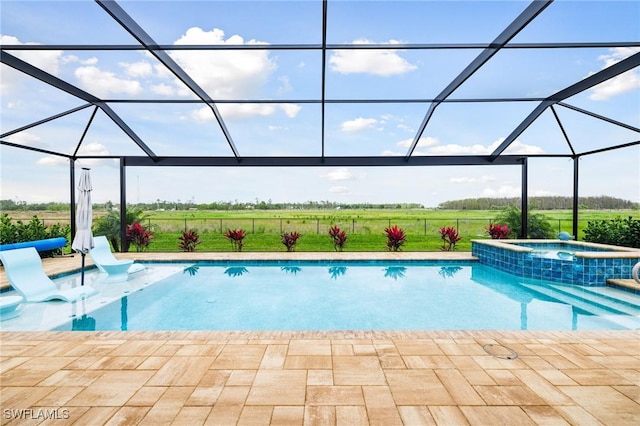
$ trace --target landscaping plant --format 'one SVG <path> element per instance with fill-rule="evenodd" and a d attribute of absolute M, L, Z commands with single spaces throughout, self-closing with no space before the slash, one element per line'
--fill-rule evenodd
<path fill-rule="evenodd" d="M 590 242 L 615 245 L 623 246 L 627 247 L 640 248 L 640 220 L 631 218 L 631 216 L 626 219 L 618 217 L 608 220 L 599 220 L 589 221 L 587 227 L 584 231 L 584 240 Z"/>
<path fill-rule="evenodd" d="M 493 239 L 507 239 L 509 236 L 509 226 L 504 224 L 494 223 L 495 224 L 490 224 L 487 230 L 488 235 Z"/>
<path fill-rule="evenodd" d="M 29 241 L 33 241 L 54 238 L 63 237 L 70 241 L 70 226 L 57 223 L 47 227 L 35 214 L 28 223 L 18 220 L 14 223 L 7 213 L 3 213 L 0 219 L 0 244 L 10 244 Z M 41 257 L 52 257 L 59 249 L 38 252 Z"/>
<path fill-rule="evenodd" d="M 297 241 L 300 236 L 299 232 L 294 231 L 292 232 L 286 232 L 282 234 L 281 239 L 282 242 L 285 246 L 288 252 L 292 252 L 295 251 L 295 247 L 297 243 Z"/>
<path fill-rule="evenodd" d="M 441 249 L 443 251 L 451 251 L 455 250 L 456 245 L 458 241 L 462 239 L 459 235 L 457 231 L 454 227 L 441 227 L 440 230 L 441 238 L 443 242 Z"/>
<path fill-rule="evenodd" d="M 384 229 L 387 239 L 387 244 L 388 250 L 393 251 L 399 251 L 406 241 L 406 236 L 405 232 L 396 225 L 392 226 L 394 227 L 389 227 Z"/>
<path fill-rule="evenodd" d="M 528 230 L 528 238 L 539 239 L 548 239 L 554 237 L 554 232 L 552 226 L 544 215 L 535 213 L 534 214 L 530 209 L 527 216 L 528 220 L 527 226 Z M 496 222 L 508 225 L 510 230 L 509 237 L 512 238 L 518 238 L 521 234 L 522 225 L 521 220 L 521 210 L 514 207 L 508 207 L 496 218 Z"/>
<path fill-rule="evenodd" d="M 121 247 L 120 246 L 120 212 L 116 210 L 110 210 L 107 215 L 100 218 L 94 223 L 93 230 L 93 235 L 102 235 L 106 236 L 115 251 L 128 252 L 129 242 L 126 238 Z M 137 208 L 126 209 L 126 225 L 131 225 L 136 222 L 140 222 L 148 217 L 141 208 Z"/>
<path fill-rule="evenodd" d="M 334 225 L 328 232 L 333 241 L 334 250 L 342 252 L 347 239 L 346 231 L 340 229 L 337 225 Z"/>
<path fill-rule="evenodd" d="M 230 230 L 232 229 L 226 229 L 228 230 L 224 233 L 224 237 L 228 239 L 231 243 L 233 251 L 241 252 L 244 244 L 243 241 L 246 235 L 246 231 L 242 229 Z"/>
<path fill-rule="evenodd" d="M 137 252 L 145 251 L 148 247 L 153 237 L 153 235 L 151 231 L 145 227 L 139 222 L 135 222 L 132 224 L 127 226 L 126 231 L 126 239 L 129 244 L 133 244 L 136 248 Z"/>
<path fill-rule="evenodd" d="M 182 236 L 179 237 L 180 242 L 178 246 L 181 251 L 188 252 L 196 252 L 196 246 L 201 243 L 198 233 L 194 230 L 191 229 L 183 232 Z"/>

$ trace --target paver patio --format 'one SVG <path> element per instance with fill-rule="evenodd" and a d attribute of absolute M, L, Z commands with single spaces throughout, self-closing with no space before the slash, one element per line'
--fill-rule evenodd
<path fill-rule="evenodd" d="M 186 424 L 344 424 L 416 425 L 425 424 L 474 425 L 569 424 L 637 425 L 640 421 L 640 331 L 387 331 L 221 332 L 211 331 L 119 332 L 0 332 L 0 400 L 3 424 Z M 517 359 L 501 359 L 484 352 L 483 344 L 501 344 L 517 352 Z M 45 262 L 63 268 L 56 260 Z"/>

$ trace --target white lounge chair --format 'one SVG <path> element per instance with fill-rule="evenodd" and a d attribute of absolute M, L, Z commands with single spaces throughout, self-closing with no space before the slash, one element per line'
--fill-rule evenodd
<path fill-rule="evenodd" d="M 59 289 L 55 283 L 45 274 L 41 260 L 36 249 L 32 247 L 4 251 L 0 252 L 0 259 L 3 263 L 6 275 L 9 282 L 16 291 L 19 294 L 28 302 L 40 302 L 52 300 L 62 300 L 67 302 L 71 302 L 98 294 L 97 290 L 90 286 L 77 287 L 66 289 Z"/>
<path fill-rule="evenodd" d="M 22 296 L 12 296 L 4 296 L 0 297 L 0 321 L 2 321 L 16 317 L 22 313 L 21 307 L 24 300 Z"/>
<path fill-rule="evenodd" d="M 117 259 L 113 256 L 109 242 L 105 236 L 98 236 L 94 238 L 94 248 L 89 251 L 91 258 L 100 271 L 108 275 L 106 282 L 115 282 L 126 281 L 130 273 L 138 272 L 145 269 L 144 265 L 137 263 L 129 259 Z"/>

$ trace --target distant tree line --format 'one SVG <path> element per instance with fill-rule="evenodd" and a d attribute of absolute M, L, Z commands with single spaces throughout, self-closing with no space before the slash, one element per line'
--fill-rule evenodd
<path fill-rule="evenodd" d="M 175 210 L 227 210 L 231 211 L 242 210 L 330 210 L 343 209 L 347 210 L 364 209 L 420 209 L 425 207 L 421 204 L 415 203 L 355 203 L 351 204 L 326 201 L 310 201 L 295 203 L 278 203 L 271 200 L 263 201 L 257 199 L 253 202 L 231 201 L 218 201 L 210 203 L 203 203 L 197 204 L 192 200 L 183 201 L 179 200 L 174 201 L 157 199 L 156 201 L 147 203 L 129 203 L 128 207 L 148 211 L 162 210 L 166 211 Z M 36 203 L 28 203 L 24 201 L 0 200 L 0 211 L 69 211 L 69 204 L 60 202 Z M 119 207 L 111 201 L 104 203 L 93 203 L 93 209 L 99 211 L 111 211 Z"/>
<path fill-rule="evenodd" d="M 27 210 L 32 211 L 69 211 L 69 204 L 67 203 L 56 202 L 38 203 L 28 203 L 24 201 L 16 201 L 9 199 L 5 200 L 0 200 L 0 211 L 23 211 Z"/>
<path fill-rule="evenodd" d="M 439 204 L 438 208 L 448 210 L 501 210 L 507 207 L 521 207 L 521 199 L 518 197 L 510 198 L 475 198 L 449 201 Z M 606 196 L 599 196 L 595 197 L 579 197 L 578 202 L 580 209 L 608 210 L 627 209 L 631 209 L 635 210 L 640 208 L 639 204 L 627 200 Z M 540 210 L 565 210 L 573 208 L 573 198 L 566 196 L 545 196 L 543 197 L 530 197 L 528 201 L 529 208 Z"/>
<path fill-rule="evenodd" d="M 143 203 L 128 203 L 129 207 L 146 211 L 165 210 L 226 210 L 230 211 L 243 210 L 333 210 L 342 209 L 346 210 L 385 209 L 393 210 L 402 209 L 421 209 L 425 207 L 421 204 L 413 203 L 343 203 L 327 201 L 309 201 L 294 203 L 281 203 L 256 199 L 252 202 L 232 201 L 220 201 L 196 204 L 193 200 L 157 200 L 153 202 Z M 511 198 L 475 198 L 447 201 L 438 205 L 438 209 L 449 210 L 501 210 L 507 207 L 521 208 L 519 196 Z M 640 209 L 640 204 L 617 198 L 606 196 L 596 197 L 579 197 L 579 209 L 609 210 L 626 209 L 635 210 Z M 8 199 L 0 201 L 0 211 L 69 211 L 69 204 L 61 202 L 31 203 Z M 573 205 L 572 197 L 564 196 L 529 197 L 529 208 L 539 210 L 564 210 L 571 209 Z M 93 208 L 97 211 L 111 211 L 119 207 L 111 201 L 103 203 L 94 203 Z"/>

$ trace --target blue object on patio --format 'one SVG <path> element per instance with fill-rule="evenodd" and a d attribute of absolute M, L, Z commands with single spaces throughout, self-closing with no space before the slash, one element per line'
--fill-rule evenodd
<path fill-rule="evenodd" d="M 34 247 L 29 247 L 5 251 L 0 252 L 0 259 L 2 262 L 9 282 L 16 291 L 19 294 L 28 302 L 40 302 L 58 299 L 69 302 L 98 294 L 97 290 L 89 286 L 71 288 L 62 290 L 45 274 L 40 257 Z"/>
<path fill-rule="evenodd" d="M 89 251 L 91 258 L 100 271 L 108 275 L 106 282 L 119 282 L 128 280 L 128 274 L 144 270 L 145 266 L 141 264 L 134 264 L 134 261 L 129 259 L 117 259 L 113 256 L 109 242 L 105 236 L 96 236 L 94 239 L 94 248 Z"/>
<path fill-rule="evenodd" d="M 4 251 L 25 248 L 30 247 L 34 247 L 38 251 L 45 251 L 58 249 L 64 247 L 67 243 L 66 238 L 62 237 L 53 238 L 40 240 L 7 244 L 0 245 L 0 251 Z"/>
<path fill-rule="evenodd" d="M 563 241 L 574 240 L 575 238 L 574 236 L 569 234 L 568 232 L 562 231 L 563 232 L 559 232 L 557 236 L 559 239 Z"/>

